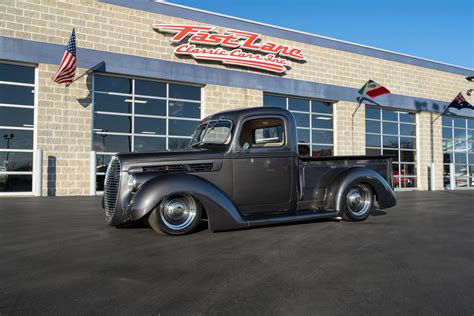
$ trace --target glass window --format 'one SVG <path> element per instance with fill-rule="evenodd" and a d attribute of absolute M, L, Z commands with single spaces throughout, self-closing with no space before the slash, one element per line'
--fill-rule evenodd
<path fill-rule="evenodd" d="M 97 190 L 103 189 L 102 182 L 111 155 L 118 152 L 170 150 L 168 149 L 181 149 L 189 146 L 193 133 L 200 120 L 201 114 L 201 106 L 200 102 L 201 92 L 201 87 L 142 79 L 138 79 L 95 74 L 94 79 L 94 123 L 93 150 L 97 151 Z M 101 113 L 103 112 L 117 113 L 117 115 Z"/>
<path fill-rule="evenodd" d="M 272 95 L 264 94 L 264 105 L 266 106 L 286 108 L 286 99 L 285 97 Z"/>
<path fill-rule="evenodd" d="M 412 188 L 416 187 L 416 172 L 415 168 L 416 154 L 415 147 L 416 149 L 416 114 L 407 112 L 387 109 L 383 109 L 376 107 L 366 106 L 366 155 L 372 155 L 381 154 L 393 157 L 392 164 L 395 188 Z M 376 134 L 368 134 L 370 133 L 378 133 Z"/>
<path fill-rule="evenodd" d="M 135 117 L 135 134 L 159 135 L 166 135 L 166 119 L 151 118 L 143 117 Z"/>
<path fill-rule="evenodd" d="M 309 112 L 310 106 L 310 102 L 308 99 L 292 98 L 288 98 L 288 110 L 292 111 L 296 111 Z"/>
<path fill-rule="evenodd" d="M 133 100 L 131 96 L 110 95 L 108 94 L 95 93 L 94 98 L 94 111 L 111 112 L 132 114 L 132 106 Z"/>
<path fill-rule="evenodd" d="M 130 116 L 105 115 L 102 114 L 94 114 L 94 132 L 103 132 L 108 133 L 106 132 L 123 133 L 131 133 L 132 125 L 132 117 Z"/>
<path fill-rule="evenodd" d="M 200 101 L 201 99 L 201 88 L 196 86 L 192 86 L 179 84 L 169 84 L 169 97 L 175 99 L 182 99 Z"/>
<path fill-rule="evenodd" d="M 21 192 L 32 192 L 33 165 L 34 122 L 35 72 L 35 68 L 27 66 L 23 66 L 12 64 L 0 63 L 0 85 L 0 179 L 0 193 Z"/>
<path fill-rule="evenodd" d="M 308 148 L 309 154 L 314 156 L 329 155 L 333 155 L 333 109 L 330 103 L 312 99 L 289 97 L 264 93 L 264 106 L 275 106 L 287 109 L 293 114 L 298 128 L 298 142 L 310 145 Z"/>
<path fill-rule="evenodd" d="M 27 105 L 34 106 L 34 87 L 26 86 L 18 86 L 12 85 L 0 84 L 0 103 L 4 104 L 21 105 Z"/>
<path fill-rule="evenodd" d="M 135 94 L 138 95 L 161 97 L 166 98 L 166 83 L 147 80 L 136 80 L 135 83 Z"/>
<path fill-rule="evenodd" d="M 94 75 L 94 90 L 96 91 L 111 92 L 127 94 L 132 94 L 132 79 L 121 77 L 104 76 L 100 75 Z"/>
<path fill-rule="evenodd" d="M 33 127 L 34 121 L 34 108 L 19 108 L 4 106 L 0 106 L 0 126 L 26 127 Z"/>
<path fill-rule="evenodd" d="M 135 114 L 138 115 L 163 116 L 166 116 L 167 107 L 166 104 L 166 100 L 154 99 L 148 99 L 141 97 L 137 99 L 140 102 L 135 102 Z"/>
<path fill-rule="evenodd" d="M 26 130 L 4 129 L 0 128 L 0 149 L 33 149 L 33 130 Z"/>
<path fill-rule="evenodd" d="M 149 151 L 166 150 L 166 138 L 164 137 L 137 137 L 139 136 L 135 137 L 135 144 L 134 148 L 136 152 L 145 151 Z M 188 141 L 189 143 L 189 138 Z"/>
<path fill-rule="evenodd" d="M 10 64 L 0 63 L 0 81 L 11 82 L 21 83 L 34 84 L 34 69 L 33 67 Z"/>
<path fill-rule="evenodd" d="M 194 118 L 199 119 L 200 117 L 201 110 L 200 103 L 194 103 L 181 101 L 171 100 L 169 102 L 169 116 L 171 117 Z"/>

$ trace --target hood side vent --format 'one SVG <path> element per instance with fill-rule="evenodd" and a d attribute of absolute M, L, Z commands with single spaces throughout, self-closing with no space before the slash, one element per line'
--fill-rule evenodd
<path fill-rule="evenodd" d="M 151 166 L 143 167 L 143 171 L 155 171 L 168 173 L 191 172 L 208 172 L 212 171 L 214 164 L 215 163 L 198 163 L 194 164 L 189 164 L 167 165 L 163 165 Z"/>

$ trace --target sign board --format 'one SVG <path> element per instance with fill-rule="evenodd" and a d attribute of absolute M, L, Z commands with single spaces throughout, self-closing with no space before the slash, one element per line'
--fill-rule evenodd
<path fill-rule="evenodd" d="M 260 34 L 237 30 L 227 29 L 222 33 L 217 32 L 215 27 L 207 26 L 186 25 L 172 24 L 153 24 L 153 29 L 160 32 L 175 34 L 171 39 L 171 41 L 180 45 L 175 47 L 174 52 L 177 55 L 185 55 L 190 56 L 197 60 L 216 61 L 225 64 L 241 66 L 258 69 L 280 74 L 285 73 L 291 65 L 290 60 L 301 61 L 306 60 L 301 49 L 271 42 L 262 42 Z"/>

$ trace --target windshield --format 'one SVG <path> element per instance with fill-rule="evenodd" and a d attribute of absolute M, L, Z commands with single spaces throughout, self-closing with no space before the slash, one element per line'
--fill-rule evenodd
<path fill-rule="evenodd" d="M 208 121 L 198 126 L 196 130 L 193 138 L 191 144 L 192 147 L 199 145 L 207 144 L 220 145 L 225 145 L 229 144 L 231 139 L 232 121 L 228 120 L 218 119 L 220 120 L 214 120 Z"/>

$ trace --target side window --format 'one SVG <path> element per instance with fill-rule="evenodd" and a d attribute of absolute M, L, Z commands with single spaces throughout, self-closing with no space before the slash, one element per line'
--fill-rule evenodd
<path fill-rule="evenodd" d="M 239 141 L 241 148 L 247 143 L 249 148 L 277 147 L 281 147 L 285 145 L 285 126 L 282 119 L 274 118 L 270 118 L 266 119 L 258 119 L 247 121 L 243 126 Z"/>

